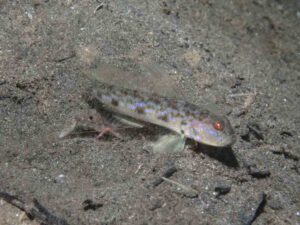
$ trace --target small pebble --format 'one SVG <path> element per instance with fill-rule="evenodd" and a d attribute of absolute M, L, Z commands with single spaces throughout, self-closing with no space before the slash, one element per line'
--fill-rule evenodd
<path fill-rule="evenodd" d="M 84 211 L 91 210 L 95 211 L 97 209 L 103 206 L 103 204 L 101 203 L 94 203 L 93 200 L 87 199 L 81 204 L 83 205 L 83 209 Z"/>
<path fill-rule="evenodd" d="M 216 195 L 217 197 L 221 195 L 224 195 L 230 192 L 231 188 L 231 186 L 230 185 L 223 182 L 222 182 L 218 184 L 217 184 L 214 189 L 214 190 L 216 193 Z"/>
<path fill-rule="evenodd" d="M 257 179 L 269 177 L 271 173 L 270 172 L 270 171 L 266 169 L 260 169 L 255 167 L 257 166 L 250 166 L 248 169 L 248 174 L 255 178 L 259 178 Z"/>

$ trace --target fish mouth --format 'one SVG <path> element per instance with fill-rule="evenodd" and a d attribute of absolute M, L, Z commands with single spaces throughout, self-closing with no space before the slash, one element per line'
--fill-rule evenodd
<path fill-rule="evenodd" d="M 228 136 L 224 138 L 223 137 L 221 141 L 211 141 L 213 142 L 208 141 L 204 142 L 205 141 L 199 142 L 199 143 L 209 146 L 220 148 L 224 147 L 228 147 L 234 144 L 236 140 L 236 139 L 235 135 L 231 135 L 233 136 Z"/>
<path fill-rule="evenodd" d="M 229 136 L 223 139 L 222 140 L 219 144 L 218 146 L 221 147 L 225 147 L 233 145 L 235 143 L 236 139 L 235 135 L 231 135 L 233 136 Z"/>

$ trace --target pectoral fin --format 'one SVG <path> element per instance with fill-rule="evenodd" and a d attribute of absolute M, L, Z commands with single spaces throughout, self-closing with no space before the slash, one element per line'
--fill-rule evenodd
<path fill-rule="evenodd" d="M 164 153 L 171 153 L 180 152 L 184 150 L 186 138 L 182 135 L 178 134 L 167 134 L 162 136 L 156 141 L 151 143 L 149 146 L 153 152 L 154 153 L 159 153 L 157 154 Z"/>

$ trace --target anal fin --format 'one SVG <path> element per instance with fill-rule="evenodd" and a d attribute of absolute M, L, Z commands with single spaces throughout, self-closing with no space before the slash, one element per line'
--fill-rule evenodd
<path fill-rule="evenodd" d="M 130 126 L 134 128 L 143 128 L 144 126 L 144 124 L 143 124 L 139 121 L 126 117 L 119 115 L 113 115 L 113 117 L 123 124 Z"/>

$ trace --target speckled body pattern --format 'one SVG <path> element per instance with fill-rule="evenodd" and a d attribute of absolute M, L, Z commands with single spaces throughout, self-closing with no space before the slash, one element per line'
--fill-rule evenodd
<path fill-rule="evenodd" d="M 120 89 L 110 85 L 102 85 L 95 90 L 96 97 L 104 107 L 112 111 L 140 120 L 161 126 L 167 128 L 194 140 L 201 143 L 216 146 L 226 146 L 232 144 L 234 141 L 234 137 L 232 129 L 228 120 L 224 117 L 218 116 L 193 104 L 180 100 L 170 99 L 156 95 L 152 95 L 134 90 Z M 215 121 L 221 122 L 225 129 L 221 132 L 214 129 L 212 125 Z"/>

